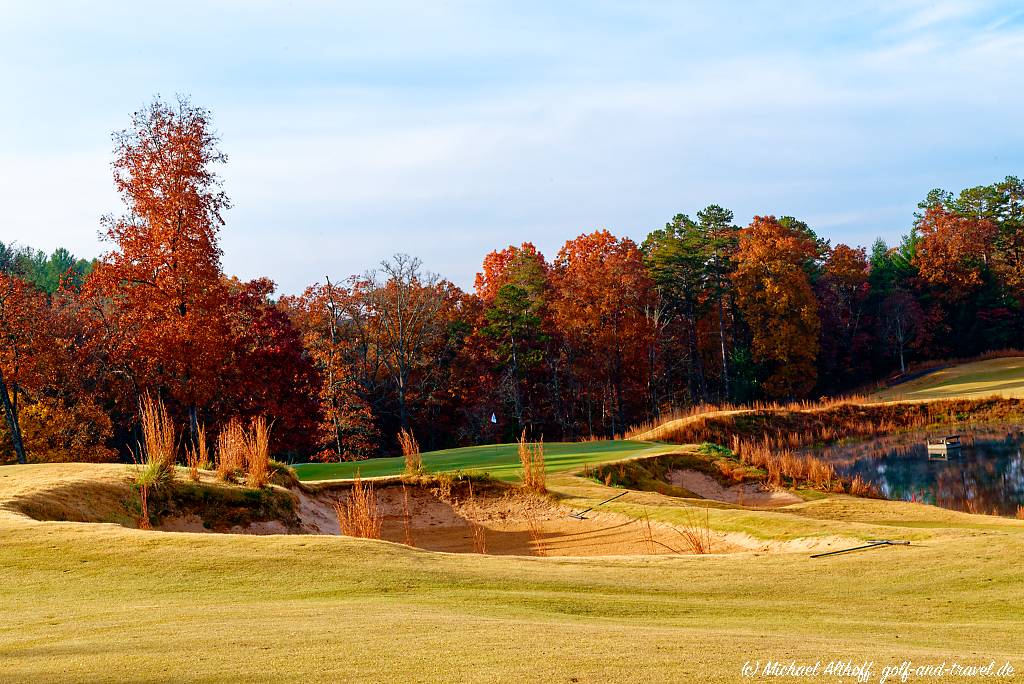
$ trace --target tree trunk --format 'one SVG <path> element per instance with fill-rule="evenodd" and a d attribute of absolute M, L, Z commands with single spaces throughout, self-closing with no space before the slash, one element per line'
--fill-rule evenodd
<path fill-rule="evenodd" d="M 6 418 L 11 435 L 13 445 L 18 464 L 26 464 L 27 460 L 22 437 L 18 415 L 16 393 L 13 400 L 9 394 L 8 388 L 2 373 L 0 371 L 0 398 L 3 404 Z M 13 384 L 15 394 L 17 391 L 17 384 Z"/>
<path fill-rule="evenodd" d="M 723 297 L 720 292 L 718 302 L 718 316 L 720 339 L 722 367 L 722 376 L 723 398 L 727 402 L 730 397 L 729 387 L 730 387 L 725 337 L 724 330 L 724 312 Z"/>

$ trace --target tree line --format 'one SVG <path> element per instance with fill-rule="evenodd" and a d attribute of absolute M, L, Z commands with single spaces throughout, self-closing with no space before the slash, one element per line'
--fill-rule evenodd
<path fill-rule="evenodd" d="M 416 257 L 399 254 L 364 274 L 314 283 L 300 295 L 276 297 L 270 279 L 243 281 L 224 274 L 218 237 L 229 202 L 217 171 L 226 161 L 205 108 L 157 100 L 133 115 L 129 128 L 114 135 L 114 182 L 127 211 L 101 220 L 111 250 L 92 261 L 0 243 L 0 397 L 4 412 L 0 444 L 5 460 L 111 460 L 128 457 L 137 442 L 138 409 L 143 396 L 159 396 L 187 429 L 183 439 L 196 441 L 206 428 L 260 415 L 273 421 L 273 450 L 291 459 L 354 459 L 394 451 L 397 432 L 410 429 L 428 449 L 509 439 L 522 432 L 557 440 L 616 436 L 635 424 L 696 403 L 800 398 L 841 392 L 930 358 L 965 356 L 1015 345 L 1024 327 L 1024 184 L 1015 177 L 954 193 L 934 189 L 924 199 L 906 236 L 895 247 L 878 240 L 869 248 L 832 245 L 795 217 L 758 216 L 741 228 L 721 205 L 675 216 L 639 243 L 600 229 L 567 241 L 551 259 L 526 242 L 487 254 L 470 292 L 425 269 Z"/>

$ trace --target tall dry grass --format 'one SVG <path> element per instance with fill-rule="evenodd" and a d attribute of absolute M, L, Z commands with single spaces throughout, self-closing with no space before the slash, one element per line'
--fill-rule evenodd
<path fill-rule="evenodd" d="M 420 447 L 411 430 L 401 429 L 398 435 L 398 441 L 403 455 L 405 468 L 405 474 L 412 476 L 421 474 L 423 471 L 422 457 Z"/>
<path fill-rule="evenodd" d="M 711 552 L 711 543 L 712 537 L 710 528 L 708 507 L 704 507 L 703 517 L 686 510 L 685 520 L 681 528 L 672 528 L 681 536 L 685 548 L 693 554 L 707 554 Z"/>
<path fill-rule="evenodd" d="M 219 479 L 227 481 L 232 479 L 239 473 L 245 471 L 247 449 L 245 431 L 240 421 L 236 418 L 231 418 L 222 428 L 217 437 L 216 464 L 216 475 Z"/>
<path fill-rule="evenodd" d="M 333 504 L 342 534 L 347 536 L 374 539 L 380 539 L 382 520 L 373 488 L 372 483 L 363 483 L 357 471 L 349 496 L 344 500 L 336 500 Z"/>
<path fill-rule="evenodd" d="M 201 479 L 199 471 L 209 469 L 210 465 L 210 461 L 205 429 L 204 425 L 199 425 L 197 428 L 195 445 L 186 445 L 186 460 L 189 472 L 190 479 L 197 482 Z"/>
<path fill-rule="evenodd" d="M 1017 507 L 1016 514 L 1016 518 L 1022 520 L 1024 520 L 1024 505 L 1018 505 Z"/>
<path fill-rule="evenodd" d="M 478 522 L 480 511 L 472 487 L 472 482 L 470 479 L 468 490 L 468 498 L 466 508 L 467 512 L 466 519 L 471 529 L 475 553 L 482 554 L 487 554 L 487 545 L 486 528 Z"/>
<path fill-rule="evenodd" d="M 518 441 L 518 454 L 521 466 L 521 477 L 523 486 L 527 489 L 539 493 L 546 493 L 546 472 L 544 456 L 543 440 L 533 443 L 527 442 L 525 429 Z"/>
<path fill-rule="evenodd" d="M 139 527 L 143 529 L 151 529 L 148 507 L 149 490 L 163 486 L 173 480 L 176 457 L 176 446 L 174 425 L 161 399 L 154 400 L 148 393 L 140 401 L 140 424 L 142 433 L 141 456 L 132 454 L 140 467 L 136 475 L 136 482 L 140 489 L 140 511 Z"/>
<path fill-rule="evenodd" d="M 412 523 L 411 509 L 408 489 L 403 481 L 402 486 L 403 520 L 404 536 L 404 543 L 410 547 L 415 546 L 412 530 Z"/>
<path fill-rule="evenodd" d="M 265 417 L 259 416 L 252 419 L 248 433 L 244 435 L 246 476 L 246 481 L 249 486 L 259 488 L 266 486 L 270 479 L 270 427 Z"/>

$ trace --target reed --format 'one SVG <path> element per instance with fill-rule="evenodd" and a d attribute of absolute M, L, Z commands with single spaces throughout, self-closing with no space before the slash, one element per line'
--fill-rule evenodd
<path fill-rule="evenodd" d="M 382 521 L 372 483 L 363 483 L 357 471 L 349 496 L 344 500 L 337 500 L 333 504 L 342 534 L 346 536 L 373 539 L 380 539 Z"/>
<path fill-rule="evenodd" d="M 147 393 L 140 401 L 140 424 L 142 433 L 141 458 L 133 454 L 139 468 L 135 478 L 140 491 L 140 513 L 139 526 L 142 530 L 151 528 L 148 504 L 150 490 L 164 486 L 173 480 L 176 455 L 175 430 L 165 406 L 160 399 L 155 400 Z"/>
<path fill-rule="evenodd" d="M 420 447 L 411 430 L 402 429 L 398 434 L 398 441 L 403 455 L 406 475 L 419 475 L 424 471 Z"/>
<path fill-rule="evenodd" d="M 533 443 L 526 442 L 526 431 L 524 430 L 518 442 L 518 454 L 521 466 L 521 477 L 523 486 L 527 489 L 539 493 L 546 493 L 546 472 L 544 455 L 543 440 Z"/>
<path fill-rule="evenodd" d="M 1017 507 L 1016 514 L 1016 518 L 1022 520 L 1024 520 L 1024 505 L 1018 505 Z"/>
<path fill-rule="evenodd" d="M 685 548 L 694 554 L 709 554 L 711 549 L 711 534 L 708 508 L 704 507 L 703 518 L 698 514 L 694 514 L 690 511 L 686 511 L 685 520 L 681 529 L 673 528 L 682 538 Z"/>
<path fill-rule="evenodd" d="M 415 546 L 412 530 L 411 519 L 411 508 L 408 490 L 404 482 L 402 484 L 403 517 L 404 543 L 410 547 Z"/>
<path fill-rule="evenodd" d="M 237 418 L 231 418 L 223 427 L 219 433 L 217 439 L 216 466 L 216 475 L 220 480 L 228 481 L 232 479 L 239 473 L 245 471 L 247 449 L 245 431 L 240 422 Z"/>
<path fill-rule="evenodd" d="M 186 460 L 189 472 L 190 479 L 197 482 L 200 480 L 200 470 L 210 469 L 210 461 L 204 425 L 198 425 L 196 433 L 196 440 L 194 445 L 188 445 L 186 448 Z"/>
<path fill-rule="evenodd" d="M 258 416 L 252 419 L 248 433 L 244 436 L 245 452 L 246 482 L 251 487 L 260 488 L 266 486 L 270 479 L 270 427 L 264 416 Z"/>

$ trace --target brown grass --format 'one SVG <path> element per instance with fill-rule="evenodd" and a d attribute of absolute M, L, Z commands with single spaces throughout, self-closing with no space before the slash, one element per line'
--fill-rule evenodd
<path fill-rule="evenodd" d="M 404 543 L 408 546 L 415 546 L 415 544 L 412 532 L 410 503 L 408 490 L 404 482 L 402 484 L 402 494 L 404 537 Z"/>
<path fill-rule="evenodd" d="M 135 478 L 140 490 L 140 512 L 139 527 L 143 529 L 151 529 L 148 507 L 149 489 L 161 487 L 173 480 L 176 455 L 175 430 L 166 408 L 160 399 L 155 400 L 147 393 L 140 402 L 140 422 L 143 438 L 140 447 L 143 453 L 141 460 L 136 458 L 140 468 Z"/>
<path fill-rule="evenodd" d="M 706 554 L 711 552 L 711 535 L 708 508 L 704 507 L 703 517 L 686 510 L 685 520 L 681 529 L 673 528 L 682 538 L 686 549 L 695 554 Z"/>
<path fill-rule="evenodd" d="M 420 447 L 411 430 L 402 429 L 398 435 L 398 440 L 404 459 L 406 475 L 417 475 L 423 472 L 423 465 Z"/>
<path fill-rule="evenodd" d="M 363 483 L 357 471 L 349 496 L 344 500 L 335 501 L 333 505 L 338 519 L 342 534 L 347 536 L 374 539 L 380 539 L 382 520 L 373 488 L 372 483 Z"/>
<path fill-rule="evenodd" d="M 1017 507 L 1016 514 L 1016 518 L 1022 520 L 1024 520 L 1024 505 L 1018 505 Z"/>
<path fill-rule="evenodd" d="M 204 426 L 199 425 L 197 429 L 196 440 L 196 446 L 190 445 L 186 445 L 186 461 L 188 466 L 190 479 L 196 482 L 200 481 L 200 475 L 199 471 L 202 469 L 209 469 L 210 465 L 209 453 Z"/>
<path fill-rule="evenodd" d="M 472 532 L 474 545 L 474 552 L 480 554 L 487 554 L 487 549 L 486 528 L 477 521 L 479 510 L 476 500 L 473 493 L 472 482 L 471 479 L 468 484 L 467 519 Z"/>
<path fill-rule="evenodd" d="M 523 486 L 527 489 L 539 493 L 546 493 L 546 474 L 543 444 L 543 440 L 533 443 L 527 442 L 525 429 L 518 443 L 518 453 L 521 465 L 521 477 Z"/>
<path fill-rule="evenodd" d="M 247 449 L 245 431 L 240 422 L 237 418 L 232 418 L 224 426 L 218 435 L 217 442 L 216 465 L 216 474 L 219 479 L 227 481 L 232 479 L 240 472 L 245 470 Z"/>
<path fill-rule="evenodd" d="M 270 450 L 269 446 L 270 428 L 264 416 L 259 416 L 252 419 L 249 432 L 244 437 L 245 451 L 246 481 L 249 486 L 259 488 L 266 486 L 270 479 Z"/>

